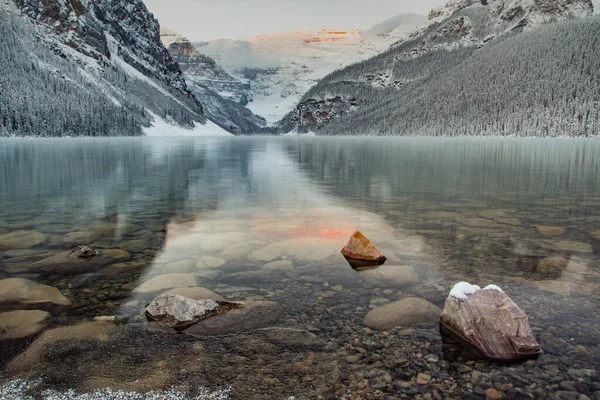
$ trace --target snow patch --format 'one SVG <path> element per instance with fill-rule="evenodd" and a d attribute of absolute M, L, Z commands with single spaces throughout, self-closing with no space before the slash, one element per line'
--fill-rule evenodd
<path fill-rule="evenodd" d="M 480 290 L 495 290 L 503 293 L 503 290 L 499 287 L 497 285 L 491 284 L 482 289 L 477 285 L 472 285 L 467 282 L 459 282 L 454 286 L 450 292 L 449 296 L 459 299 L 463 300 L 467 300 L 467 296 L 475 293 Z"/>
<path fill-rule="evenodd" d="M 480 286 L 474 285 L 469 284 L 471 283 L 463 282 L 458 282 L 453 288 L 450 292 L 450 296 L 453 297 L 464 300 L 467 300 L 467 295 L 473 294 L 479 290 L 481 290 Z"/>
<path fill-rule="evenodd" d="M 206 124 L 201 124 L 196 121 L 194 128 L 186 128 L 164 119 L 155 114 L 149 110 L 146 111 L 153 117 L 153 123 L 151 127 L 142 127 L 143 131 L 146 136 L 158 137 L 165 136 L 203 136 L 207 137 L 214 136 L 231 136 L 233 135 L 211 121 L 207 120 Z"/>

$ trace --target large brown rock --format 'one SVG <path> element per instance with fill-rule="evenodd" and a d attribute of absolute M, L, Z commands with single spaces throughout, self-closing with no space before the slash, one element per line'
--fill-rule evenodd
<path fill-rule="evenodd" d="M 367 238 L 359 231 L 355 231 L 347 244 L 341 251 L 342 254 L 354 268 L 359 267 L 381 265 L 386 261 L 386 258 L 380 250 Z"/>
<path fill-rule="evenodd" d="M 86 246 L 78 246 L 69 251 L 63 252 L 36 262 L 31 265 L 29 271 L 33 272 L 62 275 L 72 275 L 90 273 L 100 270 L 112 264 L 129 260 L 132 256 L 124 251 L 116 249 L 109 249 L 97 251 Z"/>
<path fill-rule="evenodd" d="M 427 325 L 434 325 L 438 323 L 441 311 L 438 307 L 424 299 L 416 298 L 406 298 L 376 308 L 370 311 L 365 317 L 363 322 L 367 327 L 378 330 L 384 331 L 400 326 Z"/>
<path fill-rule="evenodd" d="M 47 235 L 39 232 L 23 230 L 19 230 L 8 233 L 0 234 L 0 251 L 23 249 L 27 249 L 39 245 L 47 240 Z"/>
<path fill-rule="evenodd" d="M 51 320 L 51 314 L 45 311 L 35 310 L 20 310 L 3 313 L 0 313 L 0 339 L 20 339 L 35 335 L 47 327 Z"/>
<path fill-rule="evenodd" d="M 498 287 L 491 285 L 483 289 L 465 282 L 461 282 L 454 287 L 446 300 L 444 309 L 440 318 L 443 335 L 448 336 L 462 344 L 485 358 L 497 361 L 510 361 L 537 356 L 541 351 L 540 347 L 534 337 L 526 314 Z"/>
<path fill-rule="evenodd" d="M 56 315 L 58 315 L 67 309 L 71 303 L 57 288 L 40 284 L 26 279 L 18 278 L 11 278 L 0 280 L 0 310 L 32 309 L 36 309 L 48 311 Z"/>

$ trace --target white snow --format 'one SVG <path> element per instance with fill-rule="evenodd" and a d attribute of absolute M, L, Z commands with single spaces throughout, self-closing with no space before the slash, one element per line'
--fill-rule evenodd
<path fill-rule="evenodd" d="M 203 136 L 207 137 L 214 136 L 231 136 L 233 135 L 209 120 L 205 124 L 195 123 L 195 127 L 191 130 L 165 120 L 157 115 L 148 110 L 146 111 L 153 117 L 153 126 L 147 128 L 143 127 L 143 131 L 146 136 L 160 137 L 161 136 Z"/>
<path fill-rule="evenodd" d="M 600 0 L 592 0 L 593 5 L 594 9 L 594 15 L 596 15 L 600 14 Z"/>
<path fill-rule="evenodd" d="M 485 290 L 495 290 L 503 293 L 503 290 L 499 287 L 497 285 L 491 284 L 482 289 Z"/>
<path fill-rule="evenodd" d="M 503 293 L 503 290 L 499 287 L 497 285 L 491 284 L 482 289 L 477 285 L 472 285 L 467 282 L 459 282 L 454 286 L 450 292 L 449 296 L 459 299 L 463 300 L 467 300 L 467 296 L 475 293 L 480 290 L 495 290 Z"/>
<path fill-rule="evenodd" d="M 468 295 L 473 294 L 482 288 L 476 285 L 472 285 L 466 282 L 458 282 L 453 288 L 450 292 L 450 296 L 460 299 L 466 300 Z"/>

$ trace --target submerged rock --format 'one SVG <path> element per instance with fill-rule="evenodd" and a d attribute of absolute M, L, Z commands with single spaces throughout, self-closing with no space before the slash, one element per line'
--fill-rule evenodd
<path fill-rule="evenodd" d="M 539 261 L 536 268 L 536 272 L 542 275 L 550 277 L 556 277 L 561 276 L 562 273 L 570 267 L 579 270 L 584 270 L 587 268 L 585 266 L 567 259 L 558 257 L 553 257 L 551 258 L 545 258 Z"/>
<path fill-rule="evenodd" d="M 442 333 L 456 339 L 470 350 L 474 350 L 485 358 L 497 361 L 510 361 L 537 356 L 541 351 L 540 347 L 534 337 L 526 315 L 501 289 L 494 285 L 490 285 L 483 289 L 465 282 L 461 282 L 454 286 L 446 301 L 443 313 L 440 318 Z"/>
<path fill-rule="evenodd" d="M 387 330 L 400 326 L 427 325 L 434 325 L 438 323 L 441 311 L 438 307 L 424 299 L 416 298 L 407 298 L 375 308 L 364 317 L 363 324 L 370 328 L 383 331 Z"/>
<path fill-rule="evenodd" d="M 36 309 L 48 311 L 56 315 L 61 313 L 72 304 L 57 288 L 40 284 L 26 279 L 18 278 L 10 278 L 8 279 L 0 280 L 0 310 L 31 309 Z"/>
<path fill-rule="evenodd" d="M 150 295 L 159 293 L 169 289 L 177 288 L 196 287 L 198 286 L 196 279 L 194 275 L 188 274 L 174 273 L 176 274 L 167 274 L 156 276 L 141 284 L 133 290 L 133 293 L 141 295 Z"/>
<path fill-rule="evenodd" d="M 79 246 L 74 248 L 70 251 L 62 252 L 34 263 L 30 266 L 29 270 L 33 272 L 62 275 L 60 274 L 69 275 L 89 273 L 98 271 L 112 264 L 129 260 L 132 256 L 123 250 L 110 249 L 98 251 L 86 246 Z"/>
<path fill-rule="evenodd" d="M 564 234 L 566 230 L 562 227 L 550 226 L 545 226 L 539 225 L 541 226 L 536 226 L 536 230 L 541 234 L 544 236 L 560 236 Z"/>
<path fill-rule="evenodd" d="M 373 287 L 380 288 L 400 288 L 415 285 L 419 283 L 420 279 L 413 266 L 401 266 L 385 265 L 380 267 L 359 272 L 359 276 L 366 282 Z"/>
<path fill-rule="evenodd" d="M 0 234 L 0 251 L 23 249 L 27 249 L 39 245 L 47 240 L 47 235 L 35 231 L 19 230 L 8 233 Z"/>
<path fill-rule="evenodd" d="M 148 319 L 156 322 L 161 325 L 170 327 L 177 331 L 181 331 L 219 311 L 226 303 L 208 299 L 201 299 L 195 300 L 183 296 L 172 294 L 166 294 L 157 297 L 149 304 L 146 310 L 146 315 Z"/>
<path fill-rule="evenodd" d="M 20 339 L 35 335 L 47 327 L 51 319 L 51 314 L 45 311 L 35 310 L 20 310 L 10 312 L 0 313 L 0 339 Z"/>
<path fill-rule="evenodd" d="M 178 332 L 182 331 L 187 334 L 200 336 L 239 333 L 250 330 L 268 327 L 279 319 L 282 311 L 278 303 L 266 301 L 252 301 L 243 303 L 209 299 L 196 299 L 174 294 L 164 294 L 154 299 L 148 306 L 146 310 L 146 315 L 149 320 L 154 321 L 163 326 L 171 328 Z"/>
<path fill-rule="evenodd" d="M 383 264 L 386 260 L 386 258 L 380 250 L 367 238 L 359 231 L 355 231 L 347 244 L 341 251 L 342 254 L 352 266 L 356 268 L 359 267 L 379 265 Z"/>

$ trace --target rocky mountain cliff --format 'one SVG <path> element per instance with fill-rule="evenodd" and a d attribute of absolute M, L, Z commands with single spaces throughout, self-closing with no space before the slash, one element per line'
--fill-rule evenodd
<path fill-rule="evenodd" d="M 147 9 L 142 0 L 3 0 L 0 4 L 0 23 L 4 34 L 0 41 L 0 45 L 5 47 L 0 67 L 5 72 L 6 95 L 0 102 L 0 134 L 55 136 L 72 135 L 133 135 L 152 132 L 152 127 L 165 124 L 191 131 L 206 131 L 206 118 L 201 104 L 188 87 L 179 66 L 161 43 L 158 22 Z M 24 96 L 28 96 L 28 109 L 22 107 Z M 8 53 L 13 55 L 9 62 L 4 55 Z M 62 118 L 51 118 L 58 115 Z"/>
<path fill-rule="evenodd" d="M 188 86 L 197 97 L 202 99 L 204 106 L 204 110 L 208 118 L 230 132 L 242 134 L 249 133 L 260 133 L 267 123 L 264 119 L 255 115 L 245 107 L 252 98 L 248 91 L 250 86 L 244 83 L 228 74 L 211 58 L 198 52 L 192 44 L 185 38 L 172 31 L 161 28 L 161 38 L 173 59 L 181 68 Z"/>
<path fill-rule="evenodd" d="M 557 114 L 555 121 L 542 123 L 524 116 L 521 124 L 501 120 L 520 113 L 535 115 L 537 106 L 532 87 L 547 89 L 548 99 L 539 99 L 547 109 L 559 109 L 558 86 L 553 89 L 550 85 L 574 81 L 580 86 L 595 79 L 593 74 L 596 57 L 589 57 L 597 30 L 593 21 L 587 24 L 570 26 L 568 22 L 552 28 L 550 22 L 582 18 L 592 15 L 593 7 L 591 0 L 451 0 L 444 6 L 431 12 L 429 26 L 394 45 L 389 51 L 365 61 L 330 74 L 311 89 L 281 123 L 283 131 L 317 131 L 326 134 L 478 134 L 524 134 L 559 134 L 561 129 L 574 132 L 588 132 L 591 126 L 586 122 L 565 123 L 569 129 L 563 128 L 559 120 L 593 121 L 597 113 L 593 92 L 585 88 L 580 89 L 582 103 L 571 106 L 586 109 L 584 118 L 569 110 L 569 116 Z M 572 67 L 562 65 L 561 58 L 572 57 Z M 565 104 L 570 104 L 567 92 L 569 84 L 559 89 L 564 92 Z M 566 42 L 564 37 L 570 37 L 573 43 Z M 512 43 L 513 47 L 506 49 L 507 43 Z M 505 64 L 508 58 L 513 64 Z"/>
<path fill-rule="evenodd" d="M 399 40 L 408 36 L 411 32 L 427 23 L 426 17 L 415 15 L 402 15 L 391 19 L 375 27 L 370 31 L 361 31 L 353 29 L 325 29 L 317 31 L 295 31 L 264 35 L 246 40 L 218 40 L 205 43 L 194 43 L 195 47 L 202 53 L 211 57 L 231 75 L 244 82 L 248 82 L 250 86 L 248 90 L 254 100 L 246 106 L 256 114 L 263 116 L 269 122 L 274 124 L 295 106 L 308 89 L 332 71 L 368 58 L 380 53 Z"/>

